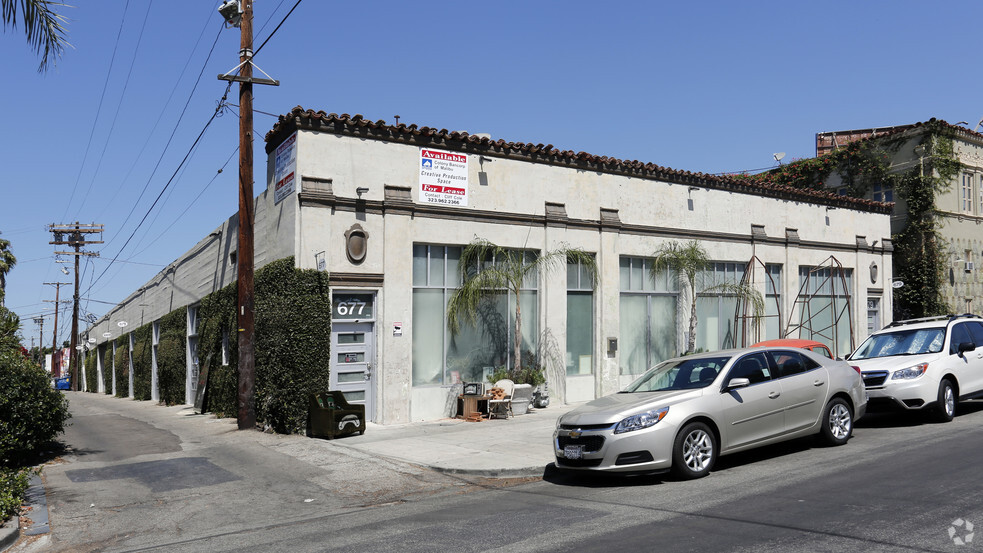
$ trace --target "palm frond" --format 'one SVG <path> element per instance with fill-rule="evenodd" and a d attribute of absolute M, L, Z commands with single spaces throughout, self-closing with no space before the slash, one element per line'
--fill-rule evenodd
<path fill-rule="evenodd" d="M 68 23 L 68 19 L 55 11 L 55 7 L 73 7 L 66 4 L 49 0 L 21 0 L 22 17 L 28 42 L 41 57 L 38 71 L 42 72 L 48 69 L 49 63 L 54 64 L 54 59 L 61 56 L 65 47 L 71 47 L 67 40 L 67 31 L 65 27 Z M 0 5 L 4 27 L 17 28 L 17 0 L 1 0 Z"/>

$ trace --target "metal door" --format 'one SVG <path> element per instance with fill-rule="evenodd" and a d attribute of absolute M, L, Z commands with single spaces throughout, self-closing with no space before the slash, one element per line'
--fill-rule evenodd
<path fill-rule="evenodd" d="M 372 322 L 357 323 L 335 321 L 332 327 L 330 389 L 343 392 L 348 403 L 366 405 L 366 419 L 374 421 L 374 394 L 373 371 L 375 365 L 374 326 Z"/>

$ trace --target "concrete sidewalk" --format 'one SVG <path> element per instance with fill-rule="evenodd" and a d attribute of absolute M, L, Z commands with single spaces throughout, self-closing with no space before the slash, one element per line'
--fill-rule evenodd
<path fill-rule="evenodd" d="M 534 409 L 525 414 L 506 419 L 495 419 L 475 422 L 453 419 L 385 426 L 369 423 L 363 436 L 356 435 L 330 440 L 330 444 L 419 465 L 447 473 L 497 477 L 519 477 L 542 476 L 546 466 L 553 462 L 552 434 L 558 417 L 577 406 L 573 404 Z"/>

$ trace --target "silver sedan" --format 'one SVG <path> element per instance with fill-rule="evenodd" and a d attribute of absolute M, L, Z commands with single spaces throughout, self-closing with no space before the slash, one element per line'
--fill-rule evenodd
<path fill-rule="evenodd" d="M 846 362 L 826 358 L 798 348 L 759 347 L 690 355 L 666 361 L 650 369 L 621 392 L 600 398 L 578 407 L 560 417 L 553 437 L 557 468 L 613 472 L 658 472 L 670 469 L 681 478 L 698 478 L 708 474 L 718 456 L 817 433 L 830 445 L 844 445 L 851 436 L 854 422 L 866 411 L 866 395 L 860 373 Z"/>

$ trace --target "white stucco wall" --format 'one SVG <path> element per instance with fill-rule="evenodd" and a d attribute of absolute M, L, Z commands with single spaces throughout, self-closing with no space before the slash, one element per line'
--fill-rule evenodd
<path fill-rule="evenodd" d="M 883 321 L 890 320 L 891 255 L 878 245 L 890 237 L 890 216 L 868 212 L 617 175 L 469 153 L 468 207 L 446 209 L 440 214 L 392 214 L 385 210 L 387 187 L 409 187 L 413 203 L 419 206 L 420 146 L 300 130 L 298 140 L 298 173 L 304 178 L 328 182 L 338 206 L 306 205 L 301 208 L 297 257 L 301 267 L 313 268 L 317 252 L 326 251 L 331 272 L 383 274 L 385 283 L 378 287 L 380 309 L 377 316 L 379 367 L 377 420 L 386 424 L 445 417 L 450 386 L 412 386 L 412 245 L 462 245 L 479 236 L 502 246 L 542 250 L 571 245 L 597 254 L 600 277 L 595 297 L 594 372 L 589 376 L 573 376 L 550 384 L 554 401 L 582 401 L 618 390 L 633 377 L 619 374 L 619 358 L 607 356 L 606 337 L 619 337 L 620 257 L 649 257 L 664 241 L 699 238 L 712 260 L 745 263 L 755 255 L 764 262 L 783 264 L 783 311 L 787 315 L 799 290 L 798 267 L 828 264 L 831 255 L 854 272 L 853 328 L 857 343 L 866 335 L 866 299 L 870 294 L 880 299 Z M 549 328 L 565 350 L 566 276 L 563 270 L 539 280 L 539 326 Z M 570 225 L 516 224 L 512 216 L 545 216 L 546 202 L 564 204 L 568 219 L 597 223 L 602 208 L 616 210 L 623 227 L 620 232 Z M 358 265 L 351 264 L 344 253 L 344 232 L 357 223 L 369 233 L 367 260 Z M 678 303 L 677 345 L 684 347 L 689 308 L 685 294 Z M 752 225 L 761 225 L 770 241 L 750 241 Z M 358 186 L 369 189 L 361 195 L 365 208 L 352 207 Z M 795 229 L 800 243 L 789 245 L 786 240 L 787 229 Z M 391 335 L 393 321 L 403 322 L 403 336 Z M 878 281 L 869 282 L 871 262 L 878 265 Z M 858 236 L 870 246 L 858 249 Z M 763 293 L 765 280 L 756 280 Z"/>

